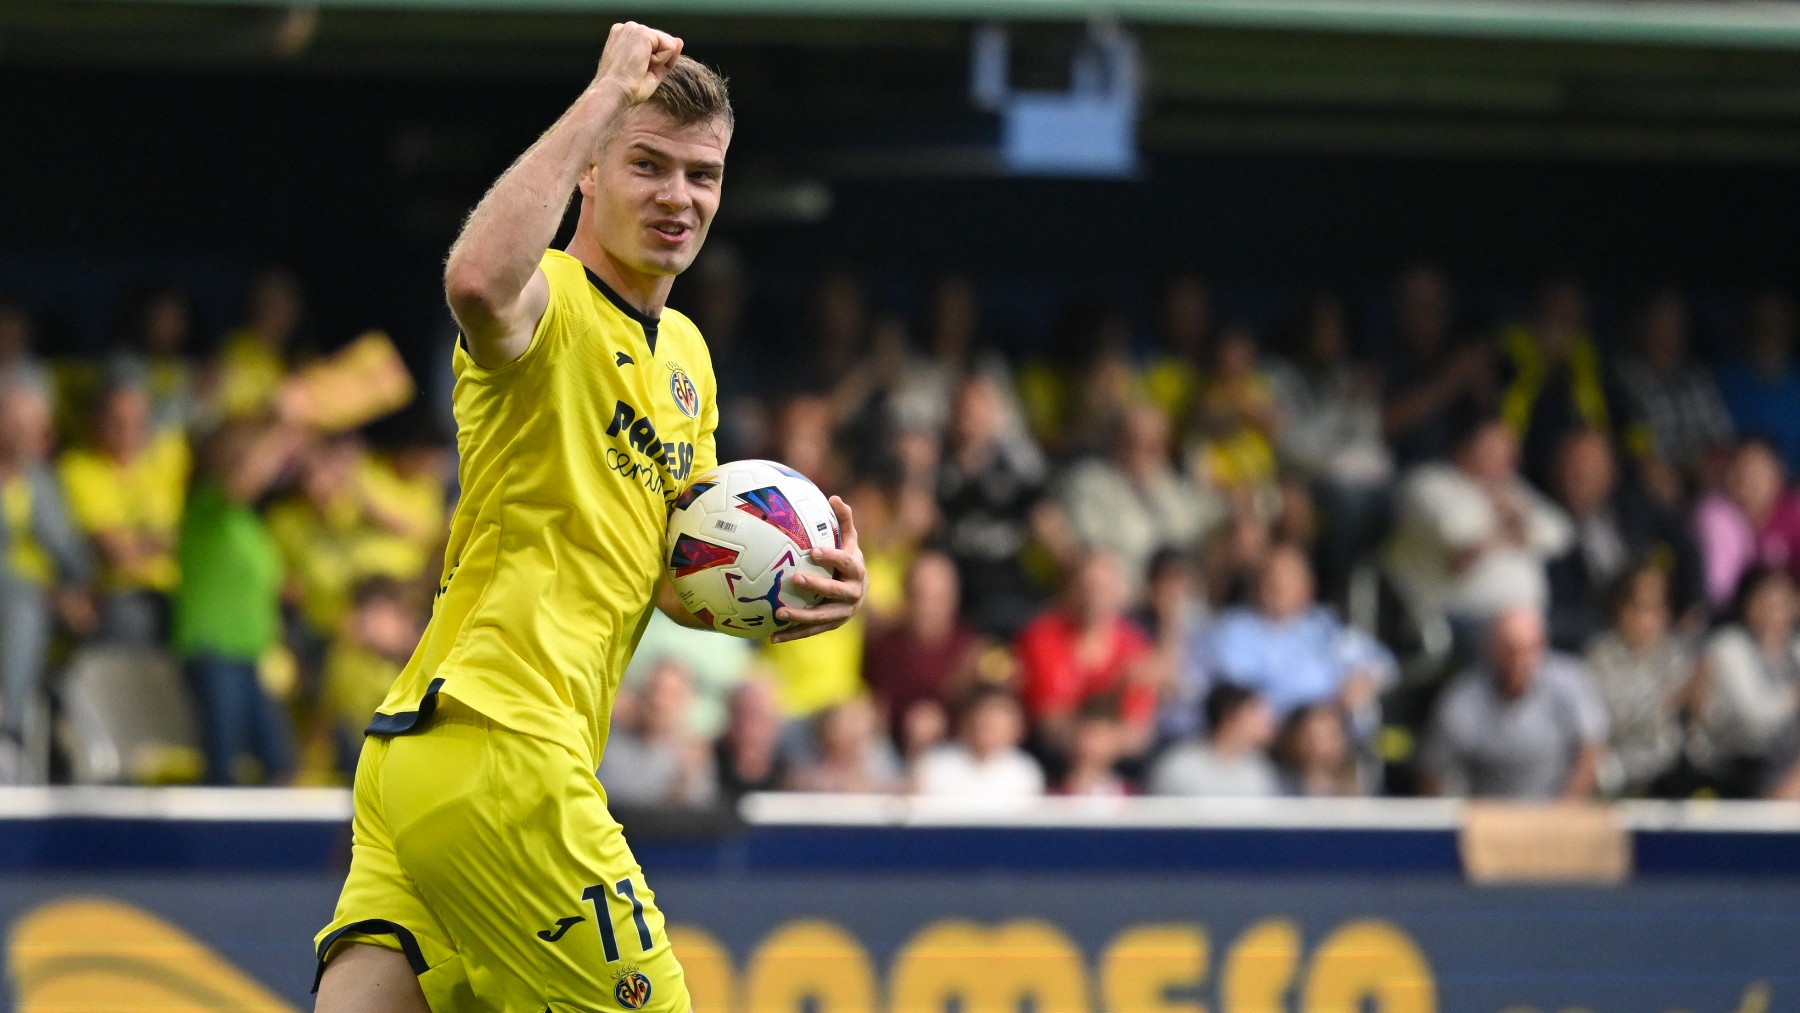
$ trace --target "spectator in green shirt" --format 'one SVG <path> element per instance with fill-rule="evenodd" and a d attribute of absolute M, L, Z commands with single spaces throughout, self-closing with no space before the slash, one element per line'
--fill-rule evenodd
<path fill-rule="evenodd" d="M 293 459 L 304 438 L 298 431 L 283 427 L 229 423 L 209 440 L 179 533 L 178 558 L 183 578 L 174 601 L 174 641 L 201 712 L 208 783 L 233 784 L 248 781 L 238 763 L 246 752 L 260 763 L 264 779 L 276 781 L 290 774 L 294 763 L 293 730 L 279 703 L 264 691 L 258 677 L 258 661 L 280 638 L 281 563 L 277 549 L 253 505 Z"/>

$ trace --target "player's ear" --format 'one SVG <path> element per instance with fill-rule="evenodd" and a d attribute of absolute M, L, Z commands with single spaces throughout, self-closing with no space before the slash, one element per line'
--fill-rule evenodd
<path fill-rule="evenodd" d="M 584 197 L 591 198 L 595 196 L 597 191 L 597 185 L 598 161 L 590 163 L 580 176 L 578 180 L 578 187 L 580 192 Z"/>

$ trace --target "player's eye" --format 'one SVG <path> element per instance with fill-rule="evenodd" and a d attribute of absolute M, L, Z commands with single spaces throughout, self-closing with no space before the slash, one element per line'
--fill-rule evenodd
<path fill-rule="evenodd" d="M 709 184 L 717 180 L 716 174 L 709 171 L 696 171 L 689 174 L 689 178 L 695 182 Z"/>
<path fill-rule="evenodd" d="M 637 169 L 644 171 L 651 171 L 656 168 L 655 163 L 648 159 L 638 159 L 633 162 L 632 166 Z"/>

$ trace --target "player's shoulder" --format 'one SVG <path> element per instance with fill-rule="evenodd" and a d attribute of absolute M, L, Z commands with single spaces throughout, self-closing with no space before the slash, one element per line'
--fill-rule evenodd
<path fill-rule="evenodd" d="M 677 310 L 665 307 L 659 318 L 659 340 L 667 343 L 695 367 L 710 375 L 711 371 L 710 354 L 700 330 L 689 317 Z"/>

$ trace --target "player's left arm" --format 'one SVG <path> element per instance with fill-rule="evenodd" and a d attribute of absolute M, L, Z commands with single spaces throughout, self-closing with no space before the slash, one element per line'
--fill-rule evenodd
<path fill-rule="evenodd" d="M 690 612 L 680 599 L 673 586 L 671 579 L 665 569 L 659 580 L 655 600 L 656 608 L 679 625 L 693 629 L 710 630 L 708 626 Z"/>
<path fill-rule="evenodd" d="M 828 501 L 838 519 L 843 535 L 841 548 L 819 546 L 811 550 L 810 558 L 834 571 L 835 578 L 823 578 L 810 574 L 796 574 L 791 579 L 796 585 L 819 594 L 824 600 L 813 608 L 781 608 L 776 617 L 796 625 L 771 637 L 771 642 L 779 643 L 800 639 L 829 631 L 843 625 L 861 608 L 866 589 L 867 575 L 864 558 L 859 546 L 850 506 L 841 498 L 834 495 Z"/>

